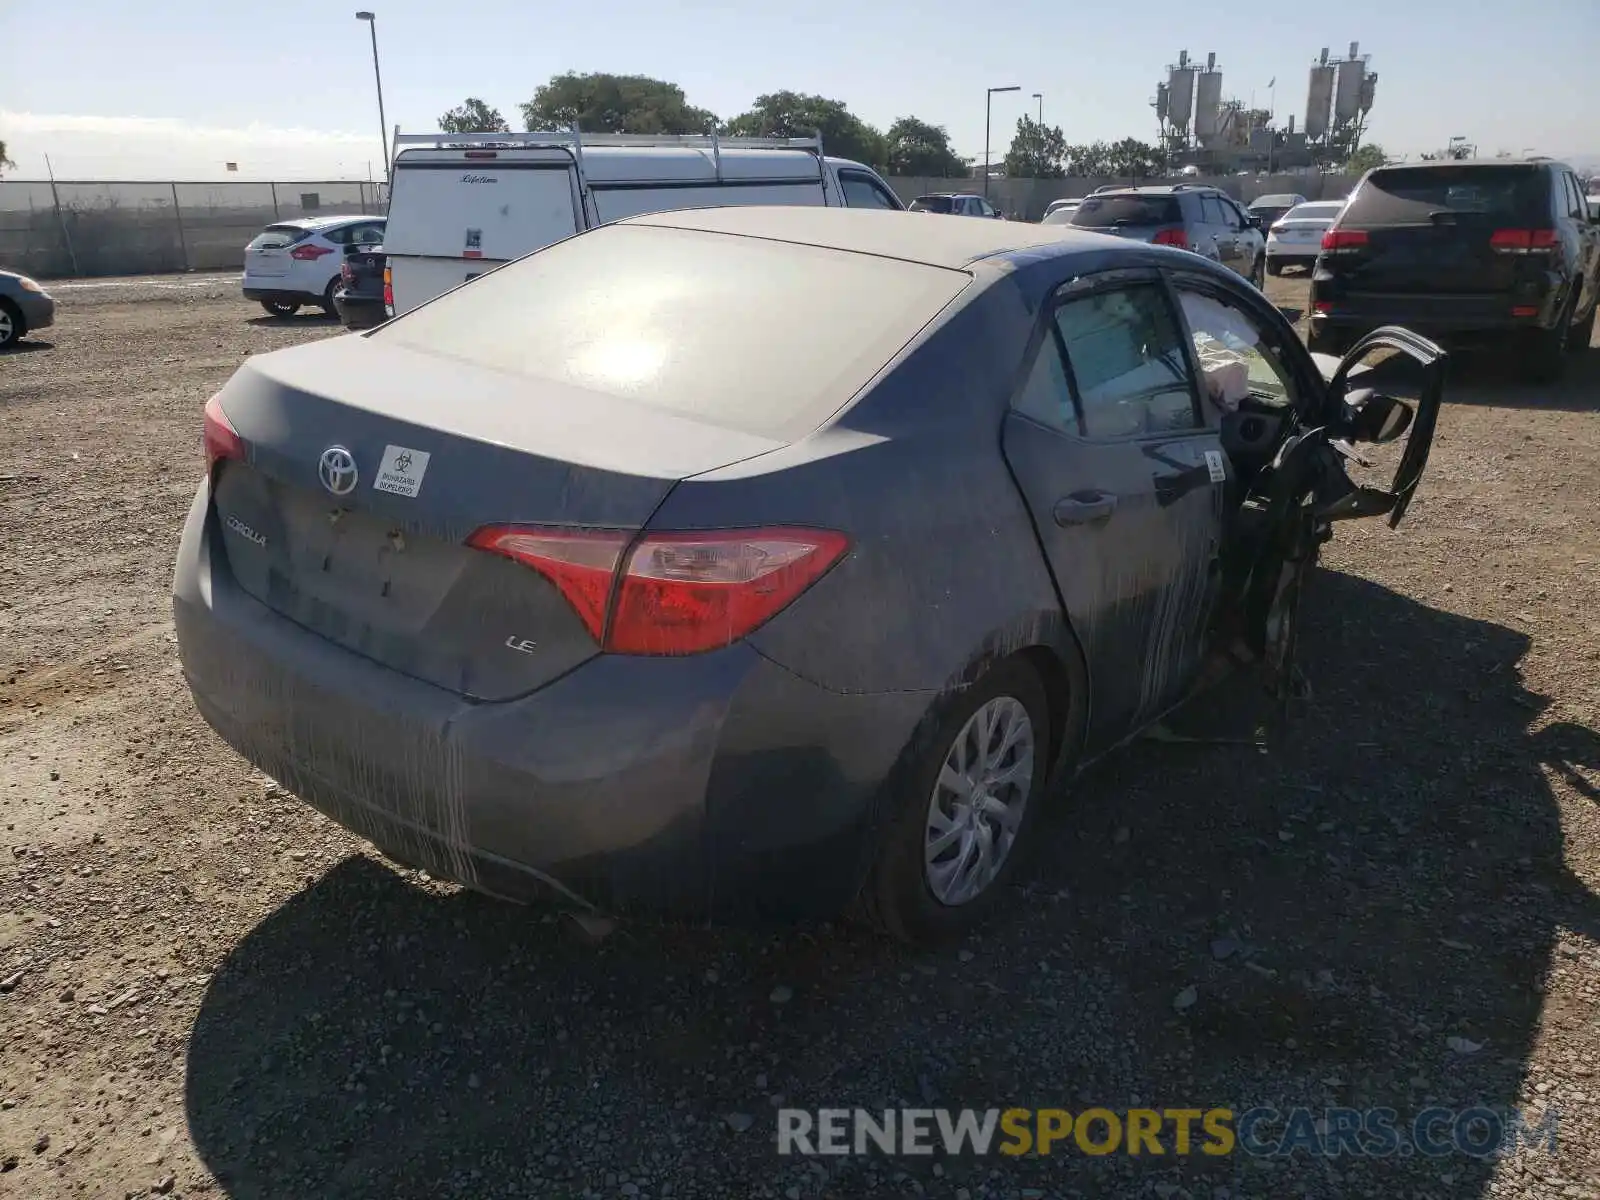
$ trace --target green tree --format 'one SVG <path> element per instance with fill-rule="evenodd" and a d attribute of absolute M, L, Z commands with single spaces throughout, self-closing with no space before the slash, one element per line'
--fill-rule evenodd
<path fill-rule="evenodd" d="M 1111 146 L 1102 140 L 1090 144 L 1074 145 L 1066 148 L 1067 174 L 1079 177 L 1105 177 L 1111 174 Z"/>
<path fill-rule="evenodd" d="M 1024 115 L 1017 122 L 1016 133 L 1003 161 L 1005 175 L 1017 178 L 1060 178 L 1064 176 L 1067 148 L 1061 128 L 1044 126 Z"/>
<path fill-rule="evenodd" d="M 1163 168 L 1163 157 L 1159 149 L 1133 138 L 1125 138 L 1109 147 L 1108 156 L 1109 173 L 1114 176 L 1134 178 L 1146 178 L 1160 174 Z"/>
<path fill-rule="evenodd" d="M 950 148 L 948 134 L 945 128 L 908 116 L 897 119 L 890 127 L 886 136 L 887 150 L 886 159 L 889 172 L 896 175 L 930 177 L 963 177 L 969 174 L 968 164 Z"/>
<path fill-rule="evenodd" d="M 852 114 L 842 101 L 785 90 L 759 96 L 751 109 L 728 122 L 727 131 L 731 136 L 800 137 L 821 133 L 826 153 L 860 161 L 879 169 L 887 169 L 888 141 L 881 132 Z"/>
<path fill-rule="evenodd" d="M 484 133 L 509 132 L 510 128 L 499 110 L 488 105 L 478 97 L 468 97 L 463 104 L 449 110 L 439 118 L 440 131 L 455 133 Z"/>
<path fill-rule="evenodd" d="M 550 82 L 538 88 L 532 100 L 519 106 L 527 130 L 567 129 L 576 121 L 581 131 L 645 134 L 673 134 L 710 132 L 717 120 L 710 111 L 689 105 L 682 89 L 675 84 L 647 77 L 598 73 L 580 75 L 570 72 L 553 77 Z"/>
<path fill-rule="evenodd" d="M 1382 166 L 1386 160 L 1385 152 L 1381 146 L 1375 143 L 1369 143 L 1358 148 L 1342 166 L 1342 171 L 1353 174 L 1359 174 L 1371 169 Z"/>

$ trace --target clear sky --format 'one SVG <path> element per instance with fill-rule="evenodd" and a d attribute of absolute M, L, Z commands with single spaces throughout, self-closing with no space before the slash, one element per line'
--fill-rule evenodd
<path fill-rule="evenodd" d="M 1502 150 L 1600 158 L 1600 104 L 1595 99 L 1600 40 L 1600 0 L 1522 0 L 1510 5 L 1438 0 L 1291 0 L 1287 2 L 1010 0 L 997 4 L 931 0 L 813 0 L 803 3 L 631 0 L 561 4 L 482 0 L 375 0 L 388 121 L 410 130 L 433 130 L 439 114 L 471 93 L 485 98 L 520 128 L 516 106 L 553 74 L 568 70 L 646 74 L 680 83 L 693 103 L 727 117 L 745 110 L 758 93 L 786 88 L 834 97 L 880 128 L 907 113 L 946 126 L 961 153 L 982 153 L 985 87 L 1018 84 L 1022 92 L 994 97 L 995 152 L 1042 91 L 1046 123 L 1061 125 L 1069 142 L 1132 136 L 1154 141 L 1153 87 L 1181 48 L 1200 58 L 1215 50 L 1228 95 L 1267 106 L 1273 76 L 1278 114 L 1304 114 L 1307 67 L 1324 44 L 1337 56 L 1357 39 L 1379 79 L 1368 135 L 1394 153 L 1416 154 L 1464 134 L 1487 155 Z M 0 0 L 0 131 L 23 178 L 42 175 L 47 152 L 59 177 L 214 177 L 233 159 L 243 177 L 363 177 L 382 160 L 367 29 L 347 2 L 209 0 Z"/>

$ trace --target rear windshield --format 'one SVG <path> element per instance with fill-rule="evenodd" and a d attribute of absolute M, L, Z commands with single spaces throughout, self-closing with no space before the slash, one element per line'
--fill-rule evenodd
<path fill-rule="evenodd" d="M 376 335 L 417 350 L 527 377 L 614 395 L 716 425 L 783 440 L 805 435 L 830 419 L 971 281 L 969 274 L 907 261 L 777 241 L 642 225 L 609 225 L 561 242 L 492 272 L 380 328 Z"/>
<path fill-rule="evenodd" d="M 1342 202 L 1314 202 L 1295 206 L 1283 215 L 1282 221 L 1317 220 L 1331 222 L 1338 214 L 1343 206 Z"/>
<path fill-rule="evenodd" d="M 304 227 L 289 225 L 272 225 L 265 229 L 247 244 L 246 250 L 279 249 L 291 246 L 309 236 L 313 231 Z"/>
<path fill-rule="evenodd" d="M 908 208 L 912 211 L 920 211 L 949 214 L 952 210 L 954 202 L 952 197 L 946 196 L 927 196 L 915 199 Z"/>
<path fill-rule="evenodd" d="M 1260 197 L 1251 203 L 1250 208 L 1272 208 L 1287 209 L 1293 206 L 1299 201 L 1299 197 L 1292 194 L 1279 194 Z"/>
<path fill-rule="evenodd" d="M 1427 223 L 1432 213 L 1443 212 L 1502 220 L 1537 221 L 1547 214 L 1546 174 L 1538 168 L 1482 166 L 1395 168 L 1376 170 L 1357 188 L 1342 222 L 1346 226 Z"/>
<path fill-rule="evenodd" d="M 1174 196 L 1107 195 L 1086 197 L 1081 205 L 1072 212 L 1071 225 L 1102 228 L 1116 226 L 1173 224 L 1182 222 L 1178 199 Z"/>
<path fill-rule="evenodd" d="M 1072 224 L 1076 208 L 1061 208 L 1046 214 L 1040 224 L 1049 225 L 1068 225 Z"/>

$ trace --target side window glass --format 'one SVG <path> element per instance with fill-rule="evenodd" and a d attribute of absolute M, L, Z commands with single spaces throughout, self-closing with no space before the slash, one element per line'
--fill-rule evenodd
<path fill-rule="evenodd" d="M 857 172 L 842 172 L 840 178 L 843 195 L 846 206 L 861 208 L 895 209 L 897 206 L 875 181 Z"/>
<path fill-rule="evenodd" d="M 323 231 L 322 235 L 326 240 L 339 245 L 345 245 L 349 243 L 353 227 L 346 226 Z"/>
<path fill-rule="evenodd" d="M 1196 426 L 1189 375 L 1176 322 L 1161 289 L 1155 285 L 1140 285 L 1069 300 L 1058 308 L 1055 318 L 1076 388 L 1086 435 L 1092 438 L 1116 438 L 1187 430 Z"/>
<path fill-rule="evenodd" d="M 1079 425 L 1056 339 L 1047 335 L 1038 353 L 1026 384 L 1012 407 L 1019 412 L 1050 428 L 1075 435 L 1079 434 Z"/>
<path fill-rule="evenodd" d="M 1566 176 L 1570 202 L 1569 207 L 1570 215 L 1580 220 L 1586 219 L 1587 214 L 1582 194 L 1582 190 L 1575 177 L 1569 174 Z"/>
<path fill-rule="evenodd" d="M 1294 405 L 1293 378 L 1253 317 L 1238 308 L 1203 293 L 1183 289 L 1179 286 L 1180 303 L 1190 332 L 1201 377 L 1203 395 L 1209 408 L 1223 412 L 1234 412 L 1247 397 L 1258 403 L 1287 407 Z"/>

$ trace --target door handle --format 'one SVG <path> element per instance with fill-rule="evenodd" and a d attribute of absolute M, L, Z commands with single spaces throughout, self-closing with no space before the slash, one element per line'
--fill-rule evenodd
<path fill-rule="evenodd" d="M 1059 500 L 1053 508 L 1053 517 L 1057 525 L 1064 527 L 1102 522 L 1109 518 L 1115 510 L 1118 498 L 1114 494 L 1098 491 L 1079 491 Z"/>

